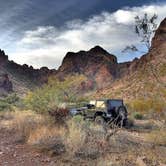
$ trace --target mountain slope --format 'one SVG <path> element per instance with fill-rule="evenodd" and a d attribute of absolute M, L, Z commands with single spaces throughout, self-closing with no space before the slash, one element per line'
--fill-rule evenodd
<path fill-rule="evenodd" d="M 154 97 L 163 99 L 161 100 L 166 100 L 166 17 L 161 23 L 152 40 L 152 45 L 149 53 L 143 55 L 140 59 L 136 59 L 130 63 L 124 75 L 121 79 L 115 81 L 111 86 L 99 91 L 94 95 L 97 97 L 105 96 L 106 97 L 115 97 L 127 99 L 140 98 L 152 98 Z"/>
<path fill-rule="evenodd" d="M 34 87 L 42 85 L 42 84 L 47 82 L 48 77 L 55 72 L 57 72 L 54 70 L 49 70 L 48 68 L 44 67 L 40 69 L 34 69 L 31 65 L 30 67 L 27 65 L 20 65 L 12 61 L 8 60 L 8 56 L 6 55 L 5 55 L 4 51 L 0 50 L 0 96 L 6 95 L 11 92 L 15 92 L 21 95 L 25 94 L 29 89 L 33 89 Z"/>
<path fill-rule="evenodd" d="M 64 77 L 68 75 L 80 74 L 84 75 L 88 78 L 89 82 L 91 82 L 95 88 L 99 88 L 104 87 L 110 84 L 116 78 L 117 70 L 116 72 L 117 65 L 117 63 L 118 65 L 116 56 L 110 54 L 102 48 L 98 46 L 97 46 L 87 51 L 81 51 L 77 53 L 68 52 L 65 57 L 60 67 L 57 72 L 57 76 L 60 77 Z"/>

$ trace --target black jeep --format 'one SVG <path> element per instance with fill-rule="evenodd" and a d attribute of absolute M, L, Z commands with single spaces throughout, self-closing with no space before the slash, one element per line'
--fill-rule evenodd
<path fill-rule="evenodd" d="M 125 106 L 124 105 L 123 100 L 115 99 L 106 99 L 102 100 L 97 100 L 89 101 L 91 102 L 84 107 L 81 108 L 83 109 L 77 108 L 79 109 L 75 109 L 75 114 L 79 114 L 84 116 L 84 119 L 90 119 L 94 121 L 99 124 L 107 123 L 112 124 L 114 124 L 121 127 L 126 125 L 127 121 L 127 110 Z"/>

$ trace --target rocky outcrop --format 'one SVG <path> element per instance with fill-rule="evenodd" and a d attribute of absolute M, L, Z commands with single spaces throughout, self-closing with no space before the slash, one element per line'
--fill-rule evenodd
<path fill-rule="evenodd" d="M 88 79 L 90 83 L 88 84 L 92 84 L 93 81 L 94 86 L 97 86 L 97 88 L 101 88 L 112 82 L 116 77 L 117 59 L 115 55 L 110 54 L 102 48 L 100 46 L 96 46 L 88 51 L 81 51 L 76 53 L 70 52 L 67 53 L 60 67 L 57 72 L 57 76 L 60 77 L 64 77 L 68 75 L 72 75 L 78 73 L 76 74 L 81 74 L 85 75 Z"/>
<path fill-rule="evenodd" d="M 156 32 L 154 38 L 152 40 L 152 48 L 154 48 L 158 47 L 163 44 L 166 43 L 166 17 L 161 23 L 159 26 L 159 27 Z"/>
<path fill-rule="evenodd" d="M 4 75 L 0 75 L 0 89 L 2 89 L 6 91 L 7 92 L 12 92 L 13 90 L 13 85 L 11 81 L 9 79 L 8 74 L 2 74 Z"/>
<path fill-rule="evenodd" d="M 20 65 L 12 61 L 8 61 L 5 66 L 8 71 L 14 75 L 20 76 L 20 78 L 25 79 L 23 78 L 28 79 L 34 83 L 38 85 L 40 85 L 44 83 L 47 83 L 48 77 L 55 72 L 57 71 L 55 70 L 50 70 L 46 67 L 43 67 L 39 69 L 35 69 L 31 66 L 25 65 L 27 64 L 21 65 Z"/>
<path fill-rule="evenodd" d="M 26 89 L 26 88 L 31 89 L 35 86 L 39 86 L 45 84 L 43 83 L 47 83 L 48 79 L 49 76 L 56 73 L 56 70 L 51 70 L 46 67 L 43 67 L 39 69 L 35 69 L 31 66 L 25 65 L 27 64 L 21 65 L 20 65 L 12 61 L 8 60 L 8 57 L 3 50 L 0 50 L 0 91 L 4 92 L 8 92 L 17 91 L 19 94 L 19 90 Z M 2 94 L 4 93 L 0 93 L 0 95 Z"/>

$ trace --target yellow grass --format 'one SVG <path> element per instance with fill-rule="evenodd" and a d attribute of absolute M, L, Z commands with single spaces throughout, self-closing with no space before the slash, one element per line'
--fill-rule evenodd
<path fill-rule="evenodd" d="M 63 136 L 65 132 L 63 129 L 59 129 L 55 127 L 51 126 L 39 126 L 39 127 L 32 131 L 29 136 L 28 141 L 28 143 L 32 145 L 39 144 L 41 143 L 39 142 L 44 142 L 45 140 L 45 142 L 49 139 L 51 138 Z"/>
<path fill-rule="evenodd" d="M 166 143 L 166 128 L 162 128 L 162 129 L 155 130 L 150 133 L 146 136 L 146 140 L 149 141 L 154 144 L 160 145 L 164 145 L 165 147 Z"/>
<path fill-rule="evenodd" d="M 68 123 L 69 128 L 68 130 L 68 134 L 65 141 L 66 141 L 66 144 L 71 151 L 71 152 L 75 152 L 76 151 L 83 145 L 85 138 L 85 133 L 82 129 L 81 126 L 80 126 L 72 120 L 71 119 Z"/>

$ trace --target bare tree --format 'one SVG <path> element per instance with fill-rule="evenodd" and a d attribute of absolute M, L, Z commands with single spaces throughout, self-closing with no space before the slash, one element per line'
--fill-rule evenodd
<path fill-rule="evenodd" d="M 141 39 L 141 41 L 140 42 L 144 44 L 147 50 L 146 50 L 147 52 L 150 51 L 151 45 L 151 39 L 154 35 L 155 32 L 157 28 L 157 24 L 156 21 L 157 19 L 157 15 L 155 14 L 151 17 L 149 19 L 147 13 L 145 13 L 143 18 L 142 18 L 138 16 L 135 17 L 135 32 Z M 132 46 L 126 46 L 124 50 L 121 52 L 134 51 L 140 51 L 140 52 L 142 51 L 138 49 L 135 45 L 130 45 Z"/>
<path fill-rule="evenodd" d="M 134 52 L 146 53 L 150 51 L 151 47 L 151 40 L 155 33 L 157 28 L 157 22 L 156 24 L 157 19 L 157 15 L 155 13 L 152 17 L 148 17 L 147 13 L 145 13 L 143 17 L 137 16 L 135 18 L 135 33 L 139 36 L 141 40 L 140 42 L 145 46 L 146 50 L 145 52 L 141 52 L 143 51 L 139 49 L 134 45 L 126 46 L 124 50 L 122 50 L 123 53 L 131 51 Z M 166 87 L 166 86 L 160 79 L 160 78 L 157 73 L 158 73 L 154 66 L 150 63 L 148 63 L 149 66 L 151 70 L 151 72 L 156 81 L 161 85 L 165 87 Z"/>

